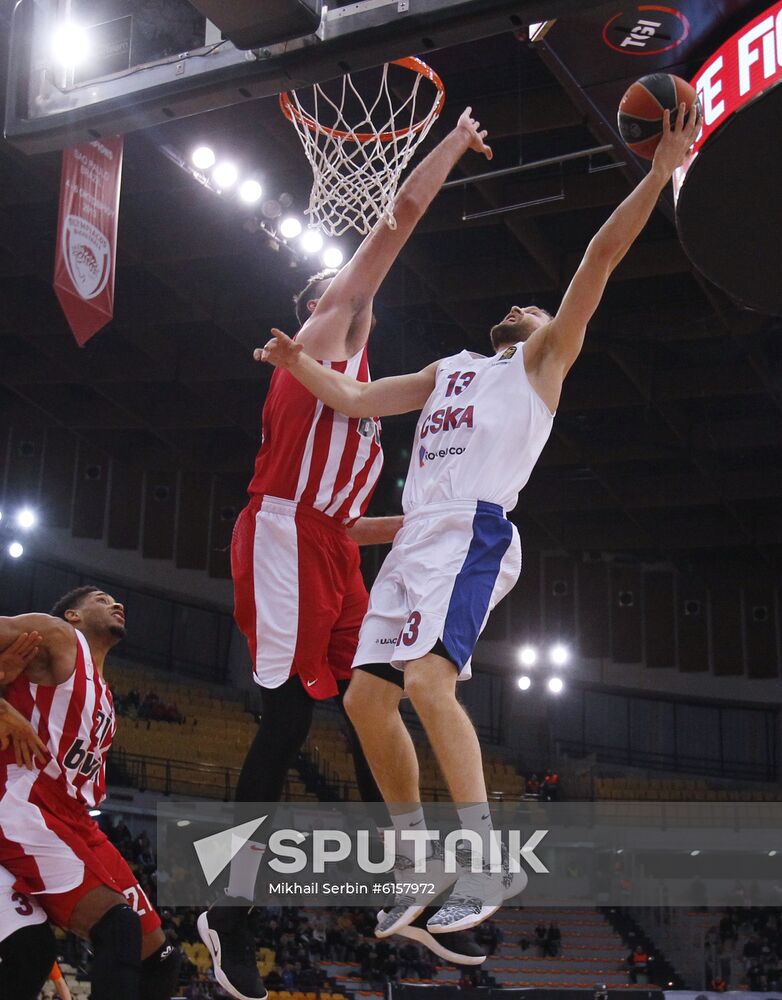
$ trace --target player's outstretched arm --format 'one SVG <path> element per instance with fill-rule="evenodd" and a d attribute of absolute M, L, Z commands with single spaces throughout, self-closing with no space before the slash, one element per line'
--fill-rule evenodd
<path fill-rule="evenodd" d="M 394 261 L 455 164 L 469 148 L 491 159 L 492 151 L 485 141 L 487 133 L 472 115 L 472 110 L 469 106 L 461 115 L 456 126 L 414 170 L 399 190 L 394 202 L 395 229 L 391 229 L 382 218 L 365 239 L 353 257 L 336 275 L 297 337 L 312 357 L 335 360 L 351 355 L 363 347 L 371 328 L 373 299 Z"/>
<path fill-rule="evenodd" d="M 600 303 L 607 281 L 645 226 L 657 203 L 660 194 L 676 169 L 683 161 L 697 134 L 699 123 L 694 107 L 686 114 L 686 104 L 681 104 L 674 129 L 670 128 L 670 111 L 664 112 L 662 137 L 656 151 L 650 171 L 616 209 L 593 238 L 553 320 L 538 331 L 541 342 L 532 347 L 537 334 L 530 336 L 530 347 L 536 352 L 541 349 L 563 378 L 578 356 L 583 345 L 586 326 Z"/>
<path fill-rule="evenodd" d="M 336 411 L 351 417 L 380 417 L 410 412 L 421 408 L 434 387 L 437 362 L 416 373 L 386 378 L 371 382 L 360 382 L 344 374 L 323 366 L 306 354 L 298 340 L 294 341 L 278 329 L 272 329 L 272 339 L 262 348 L 255 349 L 253 356 L 256 361 L 265 361 L 277 367 L 286 369 L 315 396 Z"/>
<path fill-rule="evenodd" d="M 384 544 L 388 544 L 392 542 L 404 523 L 402 514 L 382 517 L 360 517 L 349 527 L 347 532 L 349 537 L 360 546 Z"/>

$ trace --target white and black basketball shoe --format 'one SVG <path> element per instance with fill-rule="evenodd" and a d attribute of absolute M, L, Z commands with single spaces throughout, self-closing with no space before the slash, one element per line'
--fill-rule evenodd
<path fill-rule="evenodd" d="M 257 968 L 255 940 L 250 923 L 251 902 L 237 897 L 234 906 L 215 906 L 199 915 L 197 925 L 199 936 L 210 954 L 216 982 L 235 1000 L 266 1000 L 268 994 Z"/>
<path fill-rule="evenodd" d="M 474 872 L 465 864 L 448 898 L 440 908 L 427 922 L 427 929 L 434 934 L 468 930 L 477 926 L 497 912 L 503 902 L 516 896 L 526 887 L 528 879 L 525 871 L 514 872 L 510 871 L 510 858 L 505 843 L 501 845 L 502 857 L 502 872 L 493 872 L 489 863 L 480 871 Z"/>

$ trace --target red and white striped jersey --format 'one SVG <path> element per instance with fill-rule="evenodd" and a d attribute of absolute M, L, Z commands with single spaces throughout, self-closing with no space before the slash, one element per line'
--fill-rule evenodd
<path fill-rule="evenodd" d="M 336 412 L 319 401 L 286 370 L 277 368 L 272 378 L 262 417 L 262 444 L 256 459 L 255 471 L 247 492 L 291 500 L 319 510 L 343 523 L 350 523 L 365 513 L 380 474 L 383 458 L 380 442 L 380 422 L 373 418 L 349 418 Z M 364 382 L 370 380 L 366 346 L 347 361 L 318 363 Z"/>
<path fill-rule="evenodd" d="M 116 729 L 116 721 L 110 688 L 95 668 L 86 638 L 77 630 L 76 667 L 68 680 L 56 686 L 48 686 L 31 683 L 23 673 L 5 691 L 4 698 L 30 721 L 52 756 L 41 772 L 58 783 L 62 792 L 90 808 L 99 804 L 105 796 L 105 760 Z M 15 763 L 13 746 L 0 752 L 0 779 L 5 779 L 7 767 Z"/>

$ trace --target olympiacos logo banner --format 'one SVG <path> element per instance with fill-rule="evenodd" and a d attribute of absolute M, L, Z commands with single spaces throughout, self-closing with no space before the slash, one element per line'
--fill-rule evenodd
<path fill-rule="evenodd" d="M 116 247 L 123 150 L 123 135 L 101 139 L 65 150 L 63 156 L 54 279 L 54 288 L 78 345 L 82 346 L 113 318 Z"/>

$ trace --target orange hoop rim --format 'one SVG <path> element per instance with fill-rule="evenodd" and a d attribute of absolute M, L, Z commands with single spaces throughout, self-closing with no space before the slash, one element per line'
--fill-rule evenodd
<path fill-rule="evenodd" d="M 421 132 L 441 113 L 445 99 L 445 88 L 440 76 L 427 64 L 417 57 L 407 57 L 391 61 L 390 65 L 398 65 L 417 73 L 433 84 L 438 91 L 433 107 L 420 121 L 404 128 L 381 133 L 369 132 L 355 133 L 333 128 L 322 124 L 309 114 L 297 108 L 291 100 L 289 92 L 284 91 L 279 94 L 279 101 L 281 111 L 290 122 L 298 121 L 314 132 L 321 132 L 340 139 L 349 139 L 362 143 L 376 141 L 388 142 Z"/>

